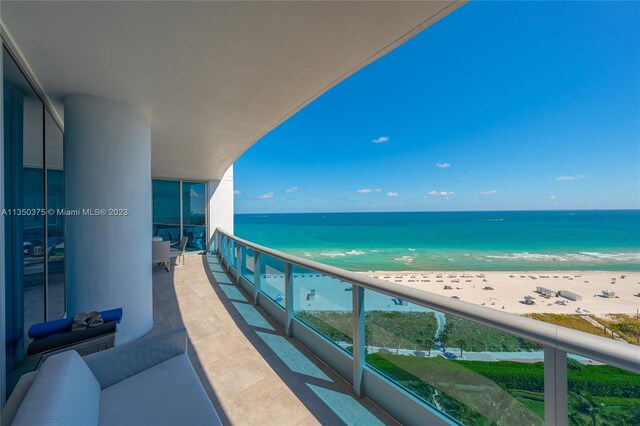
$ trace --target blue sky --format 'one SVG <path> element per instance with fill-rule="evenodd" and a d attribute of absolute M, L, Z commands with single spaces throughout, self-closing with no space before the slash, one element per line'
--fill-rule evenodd
<path fill-rule="evenodd" d="M 640 208 L 640 3 L 544 2 L 474 2 L 467 4 L 384 57 L 339 84 L 257 142 L 234 165 L 236 213 L 259 212 L 415 211 Z"/>

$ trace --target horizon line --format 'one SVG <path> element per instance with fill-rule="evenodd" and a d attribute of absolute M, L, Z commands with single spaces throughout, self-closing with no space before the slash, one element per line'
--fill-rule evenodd
<path fill-rule="evenodd" d="M 594 208 L 572 209 L 526 209 L 494 210 L 423 210 L 389 211 L 316 211 L 312 212 L 306 211 L 276 212 L 234 212 L 234 215 L 243 214 L 257 214 L 261 215 L 268 214 L 328 214 L 369 213 L 461 213 L 468 212 L 472 213 L 485 212 L 540 212 L 555 211 L 562 212 L 585 211 L 640 211 L 640 207 L 636 208 Z"/>

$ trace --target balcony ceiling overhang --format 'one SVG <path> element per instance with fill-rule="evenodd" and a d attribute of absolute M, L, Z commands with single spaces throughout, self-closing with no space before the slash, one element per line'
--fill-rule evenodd
<path fill-rule="evenodd" d="M 2 1 L 0 15 L 4 28 L 32 73 L 36 76 L 59 116 L 63 117 L 63 98 L 70 94 L 88 94 L 127 102 L 143 110 L 150 117 L 152 142 L 152 174 L 158 177 L 217 180 L 240 155 L 265 134 L 327 90 L 364 66 L 382 56 L 460 6 L 461 2 L 438 1 L 330 2 L 190 2 L 183 1 L 129 2 L 102 1 L 88 2 L 56 2 Z"/>

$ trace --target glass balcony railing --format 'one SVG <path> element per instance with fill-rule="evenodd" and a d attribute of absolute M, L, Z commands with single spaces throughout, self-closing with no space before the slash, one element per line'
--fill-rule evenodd
<path fill-rule="evenodd" d="M 507 424 L 544 425 L 544 385 L 543 346 L 531 341 L 463 319 L 377 292 L 365 290 L 365 320 L 366 364 L 398 384 L 426 403 L 465 424 L 474 425 Z M 526 377 L 526 383 L 521 381 L 520 377 Z"/>
<path fill-rule="evenodd" d="M 254 250 L 245 246 L 240 246 L 241 248 L 240 257 L 240 263 L 239 272 L 244 279 L 251 285 L 254 286 L 255 267 L 254 258 L 255 254 Z"/>
<path fill-rule="evenodd" d="M 260 259 L 260 269 L 259 273 L 261 277 L 260 288 L 261 292 L 263 293 L 282 307 L 284 307 L 285 287 L 285 263 L 279 259 L 265 254 L 261 254 Z"/>
<path fill-rule="evenodd" d="M 563 425 L 572 424 L 615 425 L 640 424 L 640 350 L 637 346 L 600 337 L 387 282 L 286 254 L 238 238 L 218 229 L 213 238 L 214 250 L 229 273 L 253 293 L 253 300 L 279 315 L 287 334 L 297 339 L 352 384 L 356 395 L 368 397 L 402 423 L 421 424 L 512 425 Z"/>
<path fill-rule="evenodd" d="M 353 339 L 352 285 L 309 269 L 293 267 L 293 317 L 299 320 L 319 333 L 339 347 L 350 352 L 352 351 Z"/>

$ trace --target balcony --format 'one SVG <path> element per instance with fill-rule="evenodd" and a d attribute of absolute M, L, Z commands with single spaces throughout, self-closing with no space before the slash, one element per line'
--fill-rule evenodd
<path fill-rule="evenodd" d="M 213 289 L 228 308 L 229 315 L 244 318 L 249 326 L 266 325 L 279 332 L 278 338 L 312 360 L 316 357 L 330 368 L 320 370 L 341 386 L 334 395 L 364 409 L 372 409 L 368 399 L 402 424 L 538 424 L 561 425 L 595 421 L 599 424 L 633 424 L 640 416 L 637 402 L 640 397 L 640 351 L 637 346 L 611 340 L 390 283 L 292 256 L 238 238 L 218 229 L 213 240 L 213 250 L 218 257 L 208 256 L 211 275 L 218 283 Z M 233 367 L 247 375 L 266 362 L 281 380 L 289 375 L 287 368 L 300 364 L 269 355 L 258 362 L 250 362 L 241 371 L 234 362 L 217 370 Z M 336 405 L 323 397 L 316 385 L 307 382 L 306 386 L 289 388 L 294 399 L 311 392 L 326 403 L 321 412 L 303 402 L 312 417 L 323 423 L 322 414 Z M 248 338 L 255 349 L 277 352 L 278 344 L 256 329 L 257 338 Z M 379 411 L 373 411 L 381 422 L 391 421 Z M 284 370 L 270 365 L 277 360 L 288 366 Z M 220 380 L 215 373 L 205 375 L 213 383 Z M 356 423 L 335 412 L 345 423 Z"/>
<path fill-rule="evenodd" d="M 154 324 L 152 334 L 184 324 L 189 336 L 189 357 L 213 404 L 225 424 L 249 425 L 253 424 L 272 425 L 343 424 L 398 424 L 395 420 L 368 400 L 355 397 L 348 382 L 324 364 L 300 343 L 285 335 L 283 328 L 259 306 L 253 306 L 252 297 L 232 282 L 214 255 L 201 256 L 191 252 L 186 255 L 185 264 L 171 269 L 169 274 L 161 267 L 154 268 L 153 280 Z"/>

